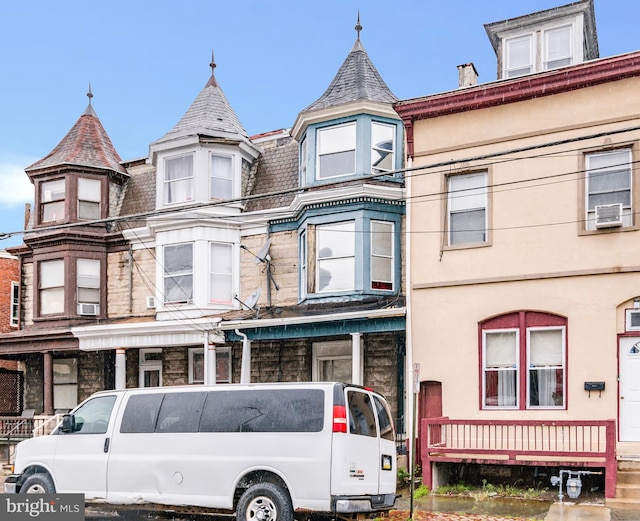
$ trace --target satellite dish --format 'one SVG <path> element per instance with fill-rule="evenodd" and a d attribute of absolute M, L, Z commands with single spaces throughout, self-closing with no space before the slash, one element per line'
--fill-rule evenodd
<path fill-rule="evenodd" d="M 266 261 L 270 261 L 269 250 L 271 242 L 270 237 L 263 245 L 255 256 L 256 258 L 254 262 L 256 264 L 262 263 Z"/>
<path fill-rule="evenodd" d="M 261 289 L 257 288 L 247 299 L 243 304 L 249 309 L 255 309 L 255 307 L 259 298 L 261 293 Z"/>

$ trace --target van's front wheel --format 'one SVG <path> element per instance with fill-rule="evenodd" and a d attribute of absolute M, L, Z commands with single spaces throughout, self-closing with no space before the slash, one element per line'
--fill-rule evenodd
<path fill-rule="evenodd" d="M 49 475 L 44 473 L 35 473 L 28 477 L 24 482 L 20 490 L 21 493 L 42 494 L 51 494 L 55 493 L 55 487 Z"/>
<path fill-rule="evenodd" d="M 293 521 L 293 510 L 290 499 L 287 492 L 277 485 L 270 483 L 259 483 L 248 488 L 240 498 L 237 507 L 236 521 Z"/>

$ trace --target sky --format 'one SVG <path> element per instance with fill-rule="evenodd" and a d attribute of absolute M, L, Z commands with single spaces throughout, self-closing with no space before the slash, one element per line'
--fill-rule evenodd
<path fill-rule="evenodd" d="M 33 203 L 33 188 L 23 169 L 48 154 L 59 143 L 87 107 L 89 85 L 94 96 L 91 103 L 123 161 L 148 156 L 148 145 L 173 128 L 208 81 L 212 51 L 215 57 L 217 81 L 249 135 L 292 127 L 298 113 L 323 94 L 356 41 L 355 26 L 359 12 L 362 44 L 391 91 L 402 100 L 457 89 L 457 65 L 472 62 L 478 71 L 480 84 L 496 80 L 496 57 L 483 25 L 570 3 L 566 0 L 235 0 L 110 0 L 106 2 L 31 0 L 30 2 L 0 1 L 0 249 L 21 244 L 24 225 L 25 203 Z M 640 34 L 637 30 L 640 8 L 639 0 L 595 0 L 596 22 L 601 58 L 640 50 Z"/>

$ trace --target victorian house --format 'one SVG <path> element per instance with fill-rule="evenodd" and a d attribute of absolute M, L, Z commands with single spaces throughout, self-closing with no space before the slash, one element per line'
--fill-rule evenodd
<path fill-rule="evenodd" d="M 91 105 L 52 153 L 26 170 L 36 187 L 36 202 L 23 247 L 12 249 L 22 266 L 20 331 L 1 336 L 1 357 L 19 360 L 26 377 L 25 406 L 45 414 L 70 408 L 94 391 L 105 388 L 275 381 L 344 380 L 371 386 L 387 395 L 402 428 L 405 349 L 405 313 L 401 238 L 404 224 L 403 123 L 392 107 L 397 100 L 374 67 L 361 42 L 359 23 L 356 42 L 324 94 L 301 112 L 291 128 L 249 137 L 216 79 L 213 57 L 209 80 L 175 127 L 150 145 L 148 157 L 127 161 L 120 160 Z"/>

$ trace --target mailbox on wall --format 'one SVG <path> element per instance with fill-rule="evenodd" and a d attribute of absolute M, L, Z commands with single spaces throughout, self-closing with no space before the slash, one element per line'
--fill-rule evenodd
<path fill-rule="evenodd" d="M 584 382 L 584 390 L 589 392 L 589 398 L 590 396 L 591 391 L 598 391 L 600 396 L 605 389 L 605 382 Z"/>

